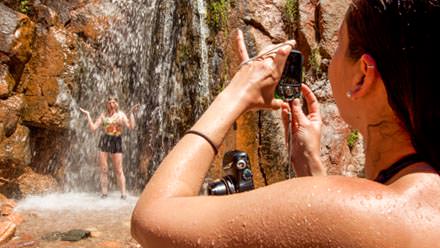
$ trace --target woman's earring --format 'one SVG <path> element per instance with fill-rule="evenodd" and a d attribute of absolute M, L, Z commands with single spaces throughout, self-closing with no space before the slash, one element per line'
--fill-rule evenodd
<path fill-rule="evenodd" d="M 346 92 L 346 94 L 347 98 L 351 99 L 352 97 L 352 91 L 350 90 Z"/>

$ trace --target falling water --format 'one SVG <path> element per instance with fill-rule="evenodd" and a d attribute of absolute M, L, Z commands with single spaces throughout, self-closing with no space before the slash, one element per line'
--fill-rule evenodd
<path fill-rule="evenodd" d="M 172 1 L 140 0 L 136 1 L 114 0 L 106 8 L 110 17 L 110 25 L 108 31 L 101 37 L 97 51 L 83 48 L 80 66 L 82 70 L 79 95 L 72 105 L 71 137 L 72 143 L 66 169 L 66 191 L 97 191 L 99 187 L 99 169 L 97 163 L 97 143 L 101 132 L 92 133 L 88 128 L 85 116 L 78 111 L 78 106 L 89 110 L 94 121 L 105 109 L 105 102 L 109 95 L 118 95 L 120 109 L 126 113 L 135 104 L 141 104 L 141 109 L 136 116 L 137 128 L 131 132 L 125 131 L 123 135 L 124 157 L 123 165 L 129 189 L 140 189 L 151 176 L 167 152 L 177 141 L 185 130 L 190 127 L 205 109 L 211 99 L 209 70 L 207 46 L 205 41 L 209 31 L 205 23 L 205 9 L 203 0 L 181 1 Z M 108 172 L 112 172 L 110 159 Z"/>

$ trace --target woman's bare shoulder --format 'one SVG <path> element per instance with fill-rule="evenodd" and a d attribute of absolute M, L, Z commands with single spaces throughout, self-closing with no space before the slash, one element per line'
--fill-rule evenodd
<path fill-rule="evenodd" d="M 306 177 L 289 180 L 248 192 L 228 196 L 208 197 L 183 197 L 161 200 L 143 208 L 147 216 L 139 216 L 137 221 L 147 221 L 143 224 L 154 228 L 147 228 L 149 235 L 162 229 L 174 234 L 177 242 L 181 239 L 194 244 L 208 242 L 222 243 L 227 247 L 258 247 L 260 241 L 271 247 L 284 247 L 283 244 L 288 244 L 292 247 L 318 246 L 331 243 L 336 246 L 347 247 L 398 247 L 406 243 L 410 229 L 405 218 L 405 202 L 399 197 L 399 193 L 390 187 L 364 179 L 335 176 L 326 177 Z M 185 231 L 176 227 L 185 226 Z M 237 237 L 247 237 L 239 240 L 233 238 Z M 188 223 L 197 223 L 197 225 L 188 225 Z M 173 206 L 182 206 L 177 209 Z M 388 235 L 394 238 L 389 240 Z M 169 212 L 173 213 L 171 218 Z M 163 237 L 161 233 L 156 234 Z"/>

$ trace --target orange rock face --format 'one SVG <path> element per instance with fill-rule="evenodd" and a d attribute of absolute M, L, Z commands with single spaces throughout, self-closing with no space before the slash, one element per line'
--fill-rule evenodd
<path fill-rule="evenodd" d="M 12 239 L 12 238 L 15 234 L 16 230 L 16 226 L 13 222 L 7 221 L 3 221 L 1 222 L 0 223 L 0 245 L 4 245 L 5 244 L 10 240 Z"/>
<path fill-rule="evenodd" d="M 299 0 L 293 8 L 297 10 L 298 20 L 293 38 L 297 41 L 297 49 L 303 52 L 305 56 L 305 81 L 315 92 L 321 104 L 321 110 L 324 120 L 321 155 L 322 160 L 327 167 L 330 174 L 342 174 L 352 176 L 361 174 L 363 161 L 361 140 L 355 144 L 356 149 L 350 149 L 346 141 L 351 132 L 350 128 L 340 117 L 333 99 L 329 83 L 326 77 L 328 62 L 332 55 L 337 44 L 337 34 L 349 2 L 345 0 L 333 1 Z M 287 155 L 284 140 L 283 128 L 281 124 L 279 114 L 272 112 L 261 111 L 246 114 L 237 121 L 237 129 L 234 136 L 229 136 L 228 139 L 235 139 L 235 148 L 246 151 L 250 155 L 257 187 L 287 179 Z M 234 6 L 228 10 L 229 21 L 226 30 L 243 29 L 250 56 L 254 55 L 266 45 L 285 41 L 290 35 L 285 28 L 283 16 L 286 10 L 287 1 L 234 1 Z M 217 42 L 223 45 L 230 64 L 226 65 L 230 78 L 236 72 L 239 61 L 235 58 L 237 53 L 232 48 L 234 31 L 224 41 L 224 32 L 219 32 L 216 37 Z M 315 71 L 321 72 L 318 76 Z"/>
<path fill-rule="evenodd" d="M 58 184 L 54 178 L 48 175 L 42 175 L 34 172 L 31 168 L 28 167 L 24 169 L 24 173 L 17 179 L 20 191 L 23 197 L 29 195 L 41 194 L 55 191 L 59 189 Z"/>

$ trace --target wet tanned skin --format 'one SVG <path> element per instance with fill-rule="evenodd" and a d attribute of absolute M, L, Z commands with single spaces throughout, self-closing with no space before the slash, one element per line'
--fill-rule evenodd
<path fill-rule="evenodd" d="M 185 135 L 163 161 L 141 196 L 132 216 L 132 235 L 145 247 L 433 247 L 438 246 L 438 235 L 440 228 L 440 178 L 429 165 L 422 163 L 415 164 L 400 172 L 386 186 L 370 180 L 337 176 L 316 176 L 322 168 L 313 156 L 318 151 L 311 151 L 310 161 L 303 164 L 311 174 L 240 194 L 210 197 L 197 195 L 214 156 L 213 150 L 205 140 L 195 135 Z M 386 101 L 386 93 L 378 71 L 366 68 L 375 61 L 365 55 L 353 62 L 345 56 L 348 44 L 346 28 L 343 24 L 340 33 L 339 46 L 330 67 L 330 79 L 338 106 L 345 120 L 361 131 L 366 140 L 366 172 L 369 179 L 374 178 L 380 170 L 386 168 L 400 157 L 414 151 L 405 132 L 400 126 Z M 286 105 L 272 98 L 274 88 L 282 71 L 285 60 L 291 48 L 287 46 L 279 49 L 275 57 L 253 62 L 243 67 L 235 76 L 227 88 L 218 96 L 210 107 L 192 128 L 205 134 L 216 144 L 220 144 L 235 119 L 248 110 L 258 108 L 287 109 Z M 240 55 L 244 61 L 248 58 L 241 35 L 239 38 Z M 353 99 L 345 99 L 345 92 L 354 88 Z M 303 132 L 312 132 L 312 128 L 305 126 Z M 313 101 L 314 96 L 309 96 L 307 101 Z M 364 78 L 360 85 L 359 78 Z"/>

